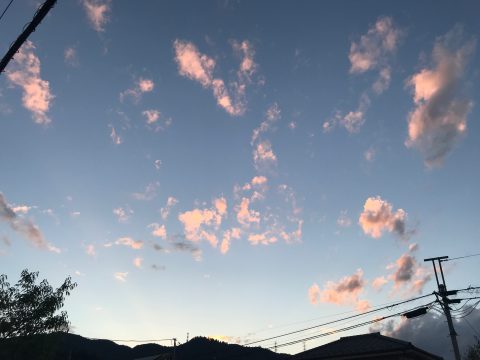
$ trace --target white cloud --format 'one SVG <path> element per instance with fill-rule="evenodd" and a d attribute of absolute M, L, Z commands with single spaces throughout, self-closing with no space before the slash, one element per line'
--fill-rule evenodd
<path fill-rule="evenodd" d="M 52 121 L 47 114 L 50 108 L 51 103 L 54 98 L 50 91 L 50 85 L 48 81 L 44 80 L 40 77 L 40 59 L 34 54 L 35 47 L 31 41 L 27 40 L 15 56 L 11 66 L 6 72 L 8 80 L 13 84 L 22 88 L 23 92 L 22 101 L 24 107 L 31 112 L 35 123 L 46 125 Z"/>
<path fill-rule="evenodd" d="M 118 221 L 124 223 L 128 221 L 131 216 L 134 212 L 129 208 L 125 209 L 121 207 L 120 207 L 113 209 L 113 213 L 117 218 Z"/>
<path fill-rule="evenodd" d="M 119 145 L 123 142 L 122 138 L 118 135 L 114 127 L 112 126 L 111 125 L 111 130 L 110 137 L 115 145 Z"/>
<path fill-rule="evenodd" d="M 65 63 L 71 66 L 75 67 L 79 66 L 77 51 L 75 47 L 67 47 L 64 52 L 64 59 Z"/>
<path fill-rule="evenodd" d="M 128 274 L 128 272 L 115 272 L 114 274 L 114 278 L 121 282 L 126 282 Z"/>

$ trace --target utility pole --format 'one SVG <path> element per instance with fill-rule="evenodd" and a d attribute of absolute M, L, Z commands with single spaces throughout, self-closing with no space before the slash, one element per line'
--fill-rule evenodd
<path fill-rule="evenodd" d="M 428 258 L 423 260 L 426 262 L 431 261 L 433 266 L 436 280 L 438 288 L 438 293 L 442 300 L 440 303 L 443 309 L 446 316 L 453 348 L 455 357 L 456 360 L 460 360 L 461 358 L 457 340 L 457 334 L 454 328 L 449 305 L 455 300 L 451 300 L 446 296 L 456 294 L 456 291 L 447 291 L 447 289 L 442 266 L 442 261 L 446 261 L 448 258 L 448 256 L 440 256 L 442 257 Z M 440 283 L 439 278 L 437 273 L 436 262 L 438 262 L 438 264 L 442 280 L 443 283 Z"/>
<path fill-rule="evenodd" d="M 173 338 L 174 344 L 173 356 L 173 360 L 176 360 L 176 349 L 177 339 L 175 338 Z"/>
<path fill-rule="evenodd" d="M 30 35 L 36 28 L 41 22 L 58 0 L 46 0 L 43 4 L 38 10 L 35 14 L 32 20 L 26 27 L 11 46 L 5 55 L 2 59 L 0 63 L 0 73 L 2 73 L 10 61 Z"/>

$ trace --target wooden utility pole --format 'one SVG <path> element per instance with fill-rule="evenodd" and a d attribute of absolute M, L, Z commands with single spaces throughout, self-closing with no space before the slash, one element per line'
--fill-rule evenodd
<path fill-rule="evenodd" d="M 34 16 L 32 20 L 26 27 L 11 46 L 5 55 L 2 59 L 0 63 L 0 73 L 2 73 L 10 61 L 30 35 L 36 28 L 41 22 L 48 13 L 53 7 L 58 0 L 46 0 L 43 4 L 37 11 Z"/>
<path fill-rule="evenodd" d="M 456 294 L 456 291 L 447 291 L 447 289 L 442 266 L 442 261 L 446 261 L 448 259 L 448 255 L 439 257 L 424 259 L 424 262 L 431 261 L 433 266 L 436 280 L 438 288 L 438 294 L 442 300 L 440 303 L 446 316 L 453 348 L 455 357 L 456 360 L 460 360 L 461 358 L 458 344 L 457 339 L 457 334 L 454 328 L 449 305 L 452 301 L 446 296 Z M 437 271 L 436 264 L 437 260 L 439 268 L 441 274 L 442 282 L 444 283 L 440 283 Z"/>

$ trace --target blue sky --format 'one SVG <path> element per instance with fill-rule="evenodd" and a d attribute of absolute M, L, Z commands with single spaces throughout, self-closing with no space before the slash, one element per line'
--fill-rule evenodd
<path fill-rule="evenodd" d="M 116 339 L 151 339 L 203 335 L 243 342 L 281 333 L 284 329 L 316 322 L 319 318 L 347 311 L 364 311 L 376 305 L 433 291 L 432 271 L 422 258 L 442 255 L 459 256 L 478 252 L 480 191 L 478 105 L 478 5 L 475 1 L 447 2 L 352 2 L 134 1 L 84 0 L 58 3 L 0 77 L 0 193 L 0 259 L 3 271 L 12 282 L 24 267 L 37 271 L 55 285 L 70 274 L 79 285 L 65 304 L 75 331 L 83 336 Z M 15 2 L 0 22 L 2 54 L 31 18 L 37 5 L 34 1 Z M 478 259 L 447 263 L 447 275 L 450 288 L 477 285 Z M 312 341 L 309 348 L 335 338 Z M 297 353 L 301 345 L 284 350 Z"/>

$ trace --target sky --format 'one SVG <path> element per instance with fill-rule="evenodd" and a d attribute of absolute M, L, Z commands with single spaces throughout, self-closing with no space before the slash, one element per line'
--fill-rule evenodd
<path fill-rule="evenodd" d="M 344 314 L 360 314 L 384 303 L 392 303 L 433 292 L 436 287 L 431 265 L 422 259 L 447 254 L 450 258 L 479 253 L 480 153 L 478 16 L 480 5 L 477 1 L 360 1 L 160 1 L 79 0 L 59 1 L 0 76 L 0 268 L 13 284 L 23 268 L 36 271 L 56 287 L 69 275 L 79 284 L 65 303 L 74 332 L 86 337 L 114 339 L 155 339 L 206 336 L 242 344 L 317 324 Z M 37 0 L 15 1 L 0 22 L 0 50 L 3 55 L 36 11 Z M 480 258 L 472 257 L 443 263 L 449 289 L 479 285 Z M 365 328 L 310 341 L 304 347 L 311 348 L 344 336 L 369 331 Z M 412 323 L 398 320 L 389 324 L 390 333 L 401 334 Z M 473 328 L 463 326 L 462 342 L 472 338 Z M 292 354 L 303 350 L 303 343 L 281 349 Z M 440 336 L 449 335 L 443 320 L 437 319 Z"/>

